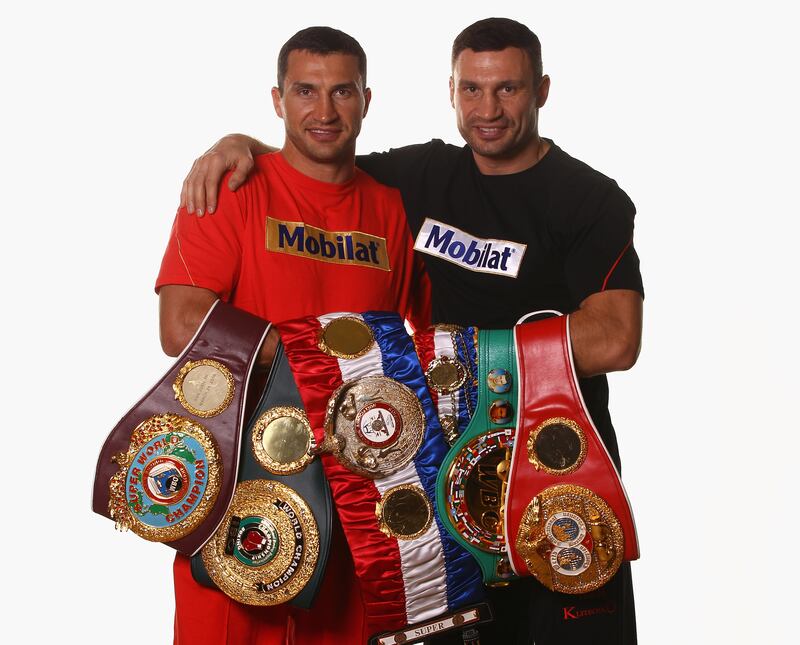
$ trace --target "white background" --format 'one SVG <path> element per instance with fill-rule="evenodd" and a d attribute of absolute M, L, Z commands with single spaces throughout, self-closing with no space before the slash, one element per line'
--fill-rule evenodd
<path fill-rule="evenodd" d="M 442 3 L 405 1 L 393 3 L 139 2 L 6 2 L 0 16 L 2 167 L 3 388 L 2 548 L 3 642 L 170 643 L 173 606 L 169 549 L 115 532 L 111 523 L 89 512 L 90 490 L 98 447 L 118 419 L 169 365 L 157 341 L 157 299 L 152 289 L 184 175 L 194 158 L 225 132 L 243 131 L 280 144 L 283 132 L 269 101 L 278 47 L 299 28 L 327 23 L 357 36 L 367 52 L 374 99 L 358 148 L 363 152 L 439 137 L 460 142 L 447 96 L 450 42 L 463 27 L 490 14 L 513 17 L 529 25 L 542 39 L 545 71 L 553 77 L 550 99 L 541 116 L 541 131 L 571 153 L 618 180 L 638 206 L 636 241 L 647 291 L 644 348 L 635 370 L 611 377 L 612 401 L 626 483 L 637 517 L 643 558 L 634 565 L 640 643 L 794 643 L 798 570 L 796 369 L 796 250 L 797 24 L 779 3 L 695 2 L 474 2 Z"/>

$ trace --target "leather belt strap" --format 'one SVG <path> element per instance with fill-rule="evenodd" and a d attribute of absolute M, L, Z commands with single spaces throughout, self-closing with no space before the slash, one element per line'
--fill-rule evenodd
<path fill-rule="evenodd" d="M 632 512 L 620 477 L 592 421 L 582 398 L 574 368 L 569 331 L 569 316 L 562 316 L 516 326 L 514 330 L 518 361 L 520 402 L 519 427 L 514 448 L 506 505 L 506 531 L 513 570 L 520 575 L 533 574 L 544 584 L 559 591 L 581 593 L 597 588 L 612 575 L 622 558 L 629 560 L 638 559 L 639 552 Z"/>
<path fill-rule="evenodd" d="M 333 512 L 330 490 L 320 460 L 314 459 L 299 472 L 289 475 L 277 475 L 266 470 L 256 459 L 253 446 L 253 433 L 257 422 L 265 412 L 283 406 L 289 406 L 302 411 L 303 404 L 282 345 L 279 343 L 265 388 L 242 437 L 242 448 L 238 482 L 264 479 L 282 482 L 301 496 L 313 513 L 319 535 L 319 553 L 314 573 L 300 592 L 290 601 L 292 605 L 307 609 L 311 607 L 318 591 L 323 578 L 330 547 Z M 191 570 L 196 581 L 211 588 L 217 588 L 206 569 L 201 554 L 196 554 L 191 561 Z M 227 526 L 221 525 L 219 531 L 227 531 Z"/>
<path fill-rule="evenodd" d="M 194 427 L 200 426 L 212 436 L 219 457 L 218 492 L 212 504 L 210 499 L 207 514 L 189 534 L 168 542 L 169 546 L 186 555 L 194 555 L 215 531 L 226 511 L 233 496 L 240 453 L 240 443 L 248 381 L 258 351 L 270 327 L 268 322 L 217 300 L 211 308 L 196 334 L 170 370 L 118 423 L 105 441 L 98 458 L 92 505 L 94 511 L 111 519 L 109 482 L 120 472 L 120 466 L 113 459 L 130 451 L 132 434 L 145 421 L 155 418 L 183 419 Z M 177 397 L 174 387 L 186 374 L 187 363 L 197 363 L 201 361 L 214 361 L 223 368 L 206 366 L 217 383 L 229 376 L 228 400 L 219 406 L 225 408 L 218 411 L 201 409 L 204 399 L 203 383 L 191 401 Z M 194 475 L 174 459 L 178 472 L 171 485 L 181 485 L 184 474 Z M 165 457 L 165 464 L 156 464 L 151 470 L 151 480 L 159 484 L 157 469 L 169 467 Z M 147 504 L 155 513 L 170 509 L 168 503 Z M 137 478 L 124 477 L 124 495 L 130 495 L 130 484 Z M 138 481 L 139 493 L 146 481 Z M 154 448 L 146 444 L 141 450 Z M 132 505 L 137 502 L 128 499 L 127 504 Z M 170 426 L 165 424 L 167 435 Z M 157 536 L 148 538 L 158 541 Z"/>
<path fill-rule="evenodd" d="M 510 578 L 502 520 L 505 485 L 497 466 L 509 460 L 514 443 L 517 401 L 517 381 L 512 332 L 508 330 L 480 330 L 478 336 L 478 396 L 474 417 L 446 457 L 437 479 L 437 505 L 445 519 L 444 524 L 448 530 L 478 561 L 486 584 L 505 584 Z"/>

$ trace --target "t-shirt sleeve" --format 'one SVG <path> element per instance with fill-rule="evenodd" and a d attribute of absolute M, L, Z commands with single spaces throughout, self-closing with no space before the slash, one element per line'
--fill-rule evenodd
<path fill-rule="evenodd" d="M 629 289 L 644 294 L 638 256 L 633 244 L 635 207 L 627 195 L 612 181 L 599 192 L 599 198 L 587 197 L 580 209 L 572 235 L 572 242 L 568 250 L 565 270 L 567 282 L 574 301 L 578 305 L 587 297 L 595 293 L 615 289 Z"/>
<path fill-rule="evenodd" d="M 238 280 L 241 263 L 242 250 L 241 243 L 245 222 L 237 197 L 227 187 L 227 177 L 222 182 L 217 211 L 212 215 L 208 214 L 203 217 L 188 214 L 185 208 L 179 209 L 174 221 L 155 287 L 157 292 L 163 285 L 181 285 L 201 287 L 213 291 L 224 301 L 229 300 Z"/>
<path fill-rule="evenodd" d="M 424 262 L 418 253 L 413 253 L 412 285 L 409 303 L 409 310 L 406 317 L 411 324 L 414 330 L 422 330 L 430 326 L 432 319 L 431 296 L 431 284 L 425 268 Z"/>
<path fill-rule="evenodd" d="M 428 143 L 411 145 L 392 149 L 386 152 L 374 153 L 366 155 L 357 155 L 356 160 L 356 165 L 379 182 L 394 187 L 399 187 L 410 174 L 422 164 L 430 153 L 432 146 L 439 140 L 434 140 Z"/>

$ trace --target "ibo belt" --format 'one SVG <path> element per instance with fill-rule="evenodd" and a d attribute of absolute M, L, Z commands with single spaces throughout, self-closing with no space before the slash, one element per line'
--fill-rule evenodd
<path fill-rule="evenodd" d="M 574 370 L 569 330 L 569 317 L 563 316 L 517 326 L 514 331 L 519 369 L 519 418 L 507 493 L 505 523 L 511 567 L 519 575 L 531 574 L 550 589 L 568 593 L 584 593 L 603 586 L 617 570 L 623 560 L 638 559 L 638 544 L 631 509 L 619 475 L 585 407 Z"/>

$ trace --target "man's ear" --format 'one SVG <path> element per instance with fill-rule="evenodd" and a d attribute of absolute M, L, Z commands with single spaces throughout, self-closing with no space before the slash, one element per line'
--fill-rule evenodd
<path fill-rule="evenodd" d="M 370 88 L 366 88 L 364 92 L 364 97 L 365 103 L 362 118 L 366 116 L 368 111 L 371 100 L 371 96 L 372 96 Z"/>
<path fill-rule="evenodd" d="M 274 108 L 277 116 L 282 119 L 284 118 L 283 110 L 282 105 L 282 98 L 279 90 L 276 86 L 271 89 L 271 94 Z"/>
<path fill-rule="evenodd" d="M 547 99 L 549 94 L 550 84 L 550 79 L 548 75 L 543 75 L 536 93 L 536 107 L 539 108 L 543 107 Z"/>
<path fill-rule="evenodd" d="M 455 88 L 453 76 L 450 76 L 449 81 L 449 90 L 451 106 L 454 108 L 454 96 Z"/>

